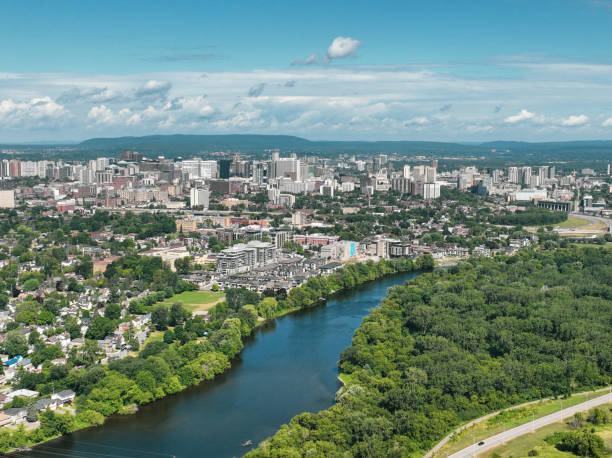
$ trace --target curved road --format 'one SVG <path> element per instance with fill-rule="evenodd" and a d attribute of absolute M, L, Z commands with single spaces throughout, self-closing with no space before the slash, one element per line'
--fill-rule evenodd
<path fill-rule="evenodd" d="M 609 393 L 562 410 L 537 419 L 485 439 L 483 445 L 476 444 L 466 448 L 449 456 L 449 458 L 465 458 L 474 456 L 490 450 L 504 443 L 536 430 L 540 428 L 572 416 L 576 413 L 589 410 L 600 405 L 612 402 L 612 388 Z"/>

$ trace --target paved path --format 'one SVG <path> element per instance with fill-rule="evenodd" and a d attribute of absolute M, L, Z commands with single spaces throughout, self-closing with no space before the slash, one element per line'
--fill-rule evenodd
<path fill-rule="evenodd" d="M 449 458 L 465 458 L 474 456 L 490 450 L 504 443 L 536 430 L 540 428 L 573 416 L 575 413 L 589 410 L 600 405 L 612 402 L 612 392 L 573 406 L 537 419 L 490 437 L 483 440 L 484 444 L 480 446 L 475 444 L 449 456 Z"/>

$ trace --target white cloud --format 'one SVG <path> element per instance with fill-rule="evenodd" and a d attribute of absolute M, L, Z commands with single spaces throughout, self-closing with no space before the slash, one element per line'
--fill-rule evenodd
<path fill-rule="evenodd" d="M 484 140 L 501 138 L 523 140 L 568 140 L 600 137 L 603 130 L 612 139 L 612 122 L 601 116 L 612 102 L 612 80 L 575 74 L 558 77 L 556 73 L 533 72 L 516 78 L 494 76 L 471 78 L 444 68 L 315 65 L 268 70 L 209 72 L 204 80 L 201 71 L 127 74 L 16 74 L 9 84 L 0 85 L 0 136 L 6 141 L 65 139 L 80 139 L 92 136 L 141 135 L 155 133 L 243 132 L 292 134 L 321 139 L 365 139 Z M 579 130 L 563 126 L 569 120 L 566 107 L 574 107 L 575 117 L 586 116 L 590 119 Z M 51 125 L 62 127 L 40 134 L 38 128 Z M 255 96 L 261 84 L 266 89 L 256 97 L 246 97 L 248 90 Z M 497 115 L 494 107 L 504 105 Z M 447 105 L 453 109 L 441 111 Z"/>
<path fill-rule="evenodd" d="M 153 80 L 149 80 L 135 91 L 135 96 L 139 98 L 162 98 L 166 96 L 172 86 L 171 82 L 165 81 Z"/>
<path fill-rule="evenodd" d="M 589 119 L 587 115 L 582 114 L 580 115 L 572 115 L 562 121 L 562 125 L 565 126 L 572 127 L 579 126 L 583 125 L 587 123 Z"/>
<path fill-rule="evenodd" d="M 96 103 L 102 103 L 112 101 L 118 99 L 121 95 L 120 93 L 113 90 L 108 89 L 108 87 L 99 87 L 79 88 L 73 87 L 61 94 L 56 100 L 60 103 L 72 103 L 80 101 L 84 101 Z"/>
<path fill-rule="evenodd" d="M 406 120 L 404 123 L 405 126 L 416 125 L 423 125 L 428 123 L 431 121 L 426 117 L 413 117 L 413 118 Z"/>
<path fill-rule="evenodd" d="M 333 41 L 329 47 L 327 51 L 327 57 L 330 59 L 335 59 L 347 57 L 355 53 L 361 44 L 361 42 L 357 40 L 347 37 L 337 36 Z"/>
<path fill-rule="evenodd" d="M 216 111 L 209 103 L 205 96 L 197 96 L 195 97 L 186 97 L 176 98 L 165 107 L 165 110 L 180 110 L 184 114 L 192 115 L 198 118 L 210 118 Z"/>
<path fill-rule="evenodd" d="M 62 124 L 70 117 L 70 113 L 66 110 L 64 106 L 56 102 L 47 96 L 45 97 L 36 97 L 26 101 L 15 101 L 8 99 L 0 101 L 0 123 L 8 127 L 20 127 L 25 125 L 32 128 L 48 127 Z"/>
<path fill-rule="evenodd" d="M 503 122 L 513 124 L 517 123 L 535 118 L 535 114 L 525 109 L 522 109 L 518 114 L 507 117 Z"/>
<path fill-rule="evenodd" d="M 291 61 L 291 65 L 311 65 L 317 63 L 318 59 L 318 58 L 317 54 L 311 54 L 311 55 L 304 59 L 297 59 L 292 62 Z"/>
<path fill-rule="evenodd" d="M 479 133 L 492 131 L 495 128 L 491 125 L 481 125 L 471 124 L 473 125 L 468 125 L 466 128 L 469 132 L 474 133 Z"/>
<path fill-rule="evenodd" d="M 112 124 L 117 122 L 117 118 L 115 114 L 109 108 L 104 105 L 95 106 L 90 109 L 87 116 L 89 120 L 97 124 Z"/>

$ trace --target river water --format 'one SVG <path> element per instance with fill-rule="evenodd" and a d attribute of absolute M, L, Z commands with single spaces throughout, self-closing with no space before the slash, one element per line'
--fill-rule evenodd
<path fill-rule="evenodd" d="M 142 407 L 137 414 L 109 418 L 103 426 L 80 431 L 44 444 L 23 455 L 33 457 L 53 457 L 58 456 L 92 458 L 115 457 L 167 457 L 205 457 L 209 458 L 241 456 L 251 448 L 240 445 L 250 439 L 254 447 L 262 440 L 270 436 L 295 415 L 306 411 L 315 412 L 328 408 L 333 404 L 335 392 L 339 389 L 337 362 L 341 351 L 349 345 L 355 330 L 373 307 L 377 306 L 386 295 L 388 288 L 415 277 L 415 273 L 393 275 L 336 295 L 324 305 L 290 314 L 260 328 L 248 340 L 240 357 L 233 361 L 231 369 L 213 380 Z"/>

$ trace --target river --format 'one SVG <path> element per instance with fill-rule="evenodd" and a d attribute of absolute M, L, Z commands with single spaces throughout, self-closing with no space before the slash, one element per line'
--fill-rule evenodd
<path fill-rule="evenodd" d="M 335 295 L 324 305 L 290 314 L 258 328 L 248 340 L 241 355 L 233 361 L 231 369 L 213 380 L 142 407 L 136 414 L 109 418 L 103 426 L 80 431 L 41 445 L 20 456 L 39 457 L 61 456 L 91 458 L 116 457 L 178 457 L 182 458 L 199 457 L 211 458 L 241 456 L 250 449 L 240 445 L 250 439 L 254 447 L 262 440 L 270 436 L 295 415 L 305 411 L 316 412 L 330 407 L 334 401 L 334 394 L 339 388 L 337 364 L 340 352 L 349 345 L 355 330 L 373 307 L 377 306 L 386 295 L 388 288 L 415 277 L 415 273 L 390 276 Z"/>

